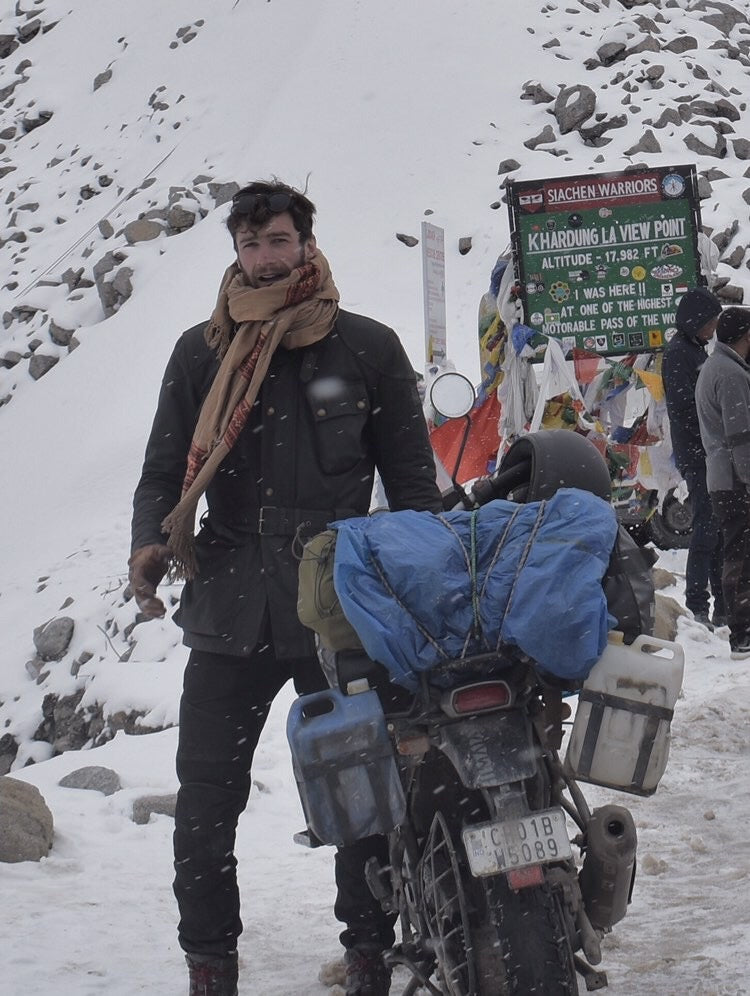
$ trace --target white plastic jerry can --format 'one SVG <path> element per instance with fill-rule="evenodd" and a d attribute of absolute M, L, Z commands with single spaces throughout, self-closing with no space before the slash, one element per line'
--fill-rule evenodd
<path fill-rule="evenodd" d="M 624 645 L 620 632 L 611 632 L 607 647 L 585 681 L 579 695 L 579 702 L 565 758 L 565 770 L 576 779 L 640 795 L 653 795 L 664 772 L 668 758 L 670 725 L 684 675 L 684 652 L 679 644 L 640 634 L 631 645 Z"/>

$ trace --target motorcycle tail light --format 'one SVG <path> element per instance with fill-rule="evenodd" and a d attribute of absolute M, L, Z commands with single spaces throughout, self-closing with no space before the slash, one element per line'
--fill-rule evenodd
<path fill-rule="evenodd" d="M 486 681 L 451 690 L 443 695 L 442 707 L 449 715 L 454 716 L 483 712 L 507 707 L 511 704 L 512 696 L 509 685 L 504 681 Z"/>
<path fill-rule="evenodd" d="M 519 891 L 520 889 L 542 885 L 544 881 L 544 873 L 542 865 L 533 865 L 511 870 L 506 873 L 509 886 L 515 891 Z"/>

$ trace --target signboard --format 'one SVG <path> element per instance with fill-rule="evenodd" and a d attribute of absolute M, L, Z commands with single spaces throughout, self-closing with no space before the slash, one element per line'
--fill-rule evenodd
<path fill-rule="evenodd" d="M 422 240 L 422 261 L 426 365 L 443 364 L 446 358 L 445 258 L 443 229 L 423 221 L 421 226 Z"/>
<path fill-rule="evenodd" d="M 661 349 L 673 333 L 676 304 L 688 288 L 704 282 L 698 260 L 697 236 L 701 229 L 695 166 L 689 165 L 508 183 L 508 201 L 514 260 L 527 325 L 560 342 L 567 356 L 573 348 L 609 355 Z M 532 338 L 531 347 L 544 344 L 543 335 Z"/>

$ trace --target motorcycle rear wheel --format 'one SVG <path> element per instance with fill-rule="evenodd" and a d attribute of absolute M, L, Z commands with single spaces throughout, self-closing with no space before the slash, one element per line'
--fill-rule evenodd
<path fill-rule="evenodd" d="M 471 874 L 463 854 L 457 829 L 452 830 L 444 815 L 437 812 L 426 844 L 422 864 L 421 884 L 428 928 L 435 947 L 440 985 L 446 996 L 573 996 L 578 993 L 574 963 L 559 895 L 547 884 L 513 892 L 504 876 L 478 879 Z"/>
<path fill-rule="evenodd" d="M 579 992 L 571 945 L 566 928 L 560 893 L 546 884 L 513 891 L 504 876 L 483 880 L 490 913 L 502 948 L 506 969 L 508 994 L 533 993 L 546 996 L 574 996 Z"/>

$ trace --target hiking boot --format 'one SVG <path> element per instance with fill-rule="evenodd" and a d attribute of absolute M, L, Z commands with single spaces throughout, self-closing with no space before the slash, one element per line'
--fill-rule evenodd
<path fill-rule="evenodd" d="M 715 626 L 709 617 L 707 610 L 701 611 L 694 611 L 693 616 L 694 620 L 704 626 L 712 632 Z"/>
<path fill-rule="evenodd" d="M 194 954 L 186 954 L 186 961 L 188 966 L 190 987 L 188 996 L 238 996 L 238 962 L 236 953 L 227 957 L 219 957 Z"/>
<path fill-rule="evenodd" d="M 728 618 L 726 614 L 721 612 L 714 611 L 714 612 L 711 618 L 711 621 L 715 629 L 724 627 L 728 626 Z"/>
<path fill-rule="evenodd" d="M 741 660 L 750 659 L 750 643 L 744 643 L 742 644 L 732 645 L 730 655 L 731 660 Z"/>
<path fill-rule="evenodd" d="M 372 945 L 364 945 L 346 950 L 344 958 L 346 971 L 346 996 L 388 996 L 390 989 L 390 972 L 384 962 L 382 949 Z"/>

